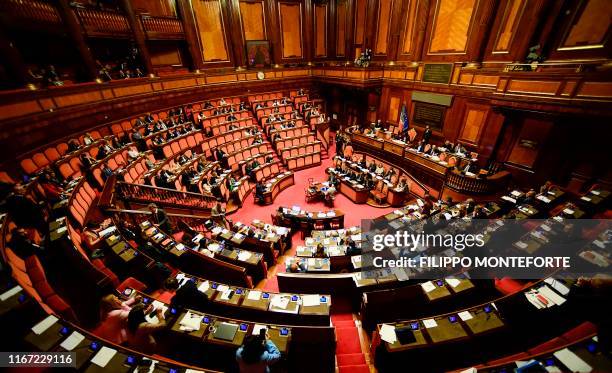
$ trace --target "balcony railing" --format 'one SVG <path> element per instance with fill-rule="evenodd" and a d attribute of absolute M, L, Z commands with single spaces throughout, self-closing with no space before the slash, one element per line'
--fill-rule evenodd
<path fill-rule="evenodd" d="M 88 36 L 127 36 L 131 34 L 131 30 L 128 21 L 124 15 L 115 12 L 86 8 L 78 7 L 74 10 Z"/>
<path fill-rule="evenodd" d="M 445 186 L 458 192 L 473 194 L 494 194 L 505 189 L 510 179 L 510 173 L 506 171 L 502 171 L 490 176 L 483 178 L 472 177 L 463 175 L 458 172 L 450 171 L 446 175 Z"/>
<path fill-rule="evenodd" d="M 178 18 L 170 17 L 157 17 L 146 15 L 140 15 L 141 21 L 148 38 L 153 39 L 180 39 L 184 38 L 184 32 L 182 24 Z"/>
<path fill-rule="evenodd" d="M 187 192 L 138 184 L 133 184 L 122 182 L 116 183 L 115 193 L 119 199 L 126 200 L 140 204 L 154 203 L 176 209 L 195 211 L 206 214 L 212 209 L 217 202 L 217 200 L 214 196 L 210 195 Z"/>
<path fill-rule="evenodd" d="M 26 20 L 33 23 L 41 23 L 51 25 L 60 24 L 62 21 L 57 9 L 53 5 L 41 0 L 2 0 L 0 3 L 0 12 L 13 19 Z"/>

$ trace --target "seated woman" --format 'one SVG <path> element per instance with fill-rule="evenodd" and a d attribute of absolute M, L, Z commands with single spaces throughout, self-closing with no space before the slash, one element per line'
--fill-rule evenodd
<path fill-rule="evenodd" d="M 314 254 L 314 258 L 326 258 L 327 256 L 326 252 L 325 254 L 324 246 L 320 243 L 319 243 Z"/>
<path fill-rule="evenodd" d="M 129 312 L 127 319 L 127 344 L 133 349 L 147 353 L 152 353 L 155 351 L 157 343 L 153 335 L 156 332 L 166 328 L 166 323 L 162 309 L 159 308 L 154 311 L 158 321 L 157 325 L 146 321 L 145 314 L 150 310 L 145 310 L 144 306 L 140 304 L 133 307 Z"/>
<path fill-rule="evenodd" d="M 265 329 L 263 329 L 259 335 L 250 335 L 246 337 L 244 343 L 236 352 L 236 359 L 238 363 L 240 372 L 269 372 L 269 366 L 273 364 L 280 359 L 281 355 L 279 350 L 273 342 L 266 338 Z"/>
<path fill-rule="evenodd" d="M 127 335 L 126 331 L 128 315 L 134 305 L 140 303 L 141 299 L 140 297 L 134 297 L 122 302 L 116 295 L 110 294 L 100 300 L 100 318 L 101 322 L 98 327 L 94 330 L 94 334 L 101 338 L 111 341 L 117 344 L 121 344 L 127 341 Z"/>

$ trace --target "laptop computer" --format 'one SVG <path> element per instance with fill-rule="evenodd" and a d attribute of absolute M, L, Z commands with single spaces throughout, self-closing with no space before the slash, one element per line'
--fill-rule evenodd
<path fill-rule="evenodd" d="M 396 327 L 395 331 L 399 342 L 403 345 L 410 344 L 416 342 L 416 338 L 414 335 L 413 331 L 410 326 L 405 327 L 397 328 Z"/>
<path fill-rule="evenodd" d="M 233 341 L 239 325 L 228 323 L 223 322 L 215 329 L 217 330 L 213 333 L 214 338 L 228 341 Z"/>

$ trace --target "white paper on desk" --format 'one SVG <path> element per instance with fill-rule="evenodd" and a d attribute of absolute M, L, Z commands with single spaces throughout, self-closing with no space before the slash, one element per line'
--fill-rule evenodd
<path fill-rule="evenodd" d="M 163 314 L 167 311 L 168 307 L 163 303 L 156 300 L 152 303 L 154 309 L 161 309 Z M 148 313 L 145 317 L 146 321 L 152 324 L 158 324 L 159 320 L 156 314 L 155 312 L 151 317 Z"/>
<path fill-rule="evenodd" d="M 232 290 L 230 289 L 228 289 L 224 291 L 223 292 L 221 295 L 221 299 L 224 300 L 229 300 L 232 294 Z"/>
<path fill-rule="evenodd" d="M 361 234 L 355 234 L 350 236 L 351 239 L 356 242 L 361 241 Z"/>
<path fill-rule="evenodd" d="M 554 366 L 549 366 L 545 367 L 546 372 L 551 373 L 563 373 L 558 367 L 553 365 Z"/>
<path fill-rule="evenodd" d="M 561 305 L 565 303 L 566 299 L 559 295 L 551 289 L 546 285 L 544 285 L 538 289 L 538 292 L 557 305 Z"/>
<path fill-rule="evenodd" d="M 255 324 L 252 333 L 254 335 L 259 335 L 261 330 L 267 330 L 267 326 L 265 325 L 259 324 Z"/>
<path fill-rule="evenodd" d="M 458 315 L 462 321 L 466 321 L 471 319 L 473 318 L 472 314 L 468 311 L 461 311 L 463 312 L 459 312 Z"/>
<path fill-rule="evenodd" d="M 250 252 L 246 251 L 242 250 L 244 251 L 240 251 L 240 252 L 238 255 L 238 260 L 243 261 L 247 261 L 250 257 L 251 259 L 252 254 Z"/>
<path fill-rule="evenodd" d="M 550 203 L 551 200 L 548 198 L 542 195 L 538 195 L 537 197 L 536 195 L 536 199 L 540 200 L 545 203 Z"/>
<path fill-rule="evenodd" d="M 198 289 L 199 291 L 204 293 L 205 292 L 210 288 L 210 284 L 209 281 L 203 281 L 198 287 Z"/>
<path fill-rule="evenodd" d="M 219 234 L 223 229 L 221 227 L 217 226 L 218 227 L 214 227 L 211 232 L 215 235 Z"/>
<path fill-rule="evenodd" d="M 229 286 L 227 285 L 222 284 L 218 285 L 218 286 L 216 290 L 222 293 L 229 289 Z"/>
<path fill-rule="evenodd" d="M 547 307 L 546 306 L 540 302 L 537 298 L 535 293 L 531 292 L 528 292 L 524 293 L 526 298 L 532 305 L 538 309 L 542 309 Z"/>
<path fill-rule="evenodd" d="M 203 316 L 195 314 L 190 313 L 192 312 L 187 312 L 183 318 L 179 323 L 181 327 L 181 330 L 188 331 L 198 331 L 200 328 L 201 323 L 203 318 Z"/>
<path fill-rule="evenodd" d="M 69 337 L 64 340 L 60 345 L 63 348 L 67 351 L 71 351 L 83 341 L 85 337 L 83 335 L 76 331 L 75 331 L 71 333 Z"/>
<path fill-rule="evenodd" d="M 205 372 L 201 370 L 191 369 L 190 370 L 189 368 L 185 370 L 185 373 L 205 373 Z"/>
<path fill-rule="evenodd" d="M 466 369 L 458 373 L 477 373 L 477 369 L 473 367 Z"/>
<path fill-rule="evenodd" d="M 521 241 L 518 241 L 514 244 L 518 247 L 522 249 L 524 249 L 528 247 L 529 246 L 525 243 Z"/>
<path fill-rule="evenodd" d="M 285 296 L 277 295 L 276 294 L 271 301 L 271 306 L 281 309 L 286 309 L 289 303 L 289 297 Z"/>
<path fill-rule="evenodd" d="M 598 240 L 594 240 L 593 243 L 594 244 L 599 247 L 603 249 L 605 248 L 605 245 L 602 241 Z"/>
<path fill-rule="evenodd" d="M 565 296 L 569 294 L 570 290 L 565 284 L 551 277 L 544 280 L 544 281 L 554 289 L 561 294 Z"/>
<path fill-rule="evenodd" d="M 319 306 L 320 304 L 320 296 L 317 294 L 311 295 L 313 294 L 309 295 L 304 295 L 302 298 L 302 305 L 305 306 Z"/>
<path fill-rule="evenodd" d="M 23 290 L 21 286 L 18 285 L 5 292 L 0 295 L 0 301 L 4 301 L 10 298 L 14 295 L 18 293 L 22 290 Z"/>
<path fill-rule="evenodd" d="M 520 195 L 523 194 L 519 191 L 515 190 L 510 193 L 510 194 L 516 197 L 522 196 Z"/>
<path fill-rule="evenodd" d="M 445 280 L 452 288 L 456 288 L 459 284 L 460 286 L 461 281 L 458 279 L 452 278 L 448 278 Z"/>
<path fill-rule="evenodd" d="M 92 363 L 97 365 L 102 368 L 104 368 L 117 352 L 117 350 L 112 349 L 105 346 L 103 346 L 100 350 L 91 360 Z"/>
<path fill-rule="evenodd" d="M 386 324 L 382 324 L 381 328 L 380 329 L 380 334 L 381 340 L 382 340 L 388 343 L 393 343 L 397 341 L 396 331 L 394 326 Z"/>
<path fill-rule="evenodd" d="M 596 190 L 592 190 L 591 193 L 598 196 L 600 195 L 600 191 Z"/>
<path fill-rule="evenodd" d="M 571 209 L 567 208 L 563 210 L 564 213 L 569 215 L 573 215 L 575 211 Z"/>
<path fill-rule="evenodd" d="M 438 326 L 437 322 L 433 319 L 427 319 L 423 320 L 423 323 L 426 328 L 433 328 Z"/>
<path fill-rule="evenodd" d="M 564 365 L 568 368 L 569 371 L 576 372 L 591 372 L 593 368 L 589 365 L 577 355 L 573 352 L 567 348 L 554 352 L 554 356 Z"/>
<path fill-rule="evenodd" d="M 261 291 L 250 290 L 247 296 L 247 299 L 257 301 L 261 299 Z"/>
<path fill-rule="evenodd" d="M 517 202 L 516 199 L 514 199 L 508 196 L 502 196 L 501 198 L 508 201 L 512 203 L 516 203 Z"/>
<path fill-rule="evenodd" d="M 580 198 L 582 199 L 580 200 L 583 200 L 587 202 L 590 202 L 591 200 L 591 198 L 584 196 Z"/>
<path fill-rule="evenodd" d="M 421 286 L 426 293 L 428 293 L 436 289 L 435 285 L 430 281 L 426 281 L 428 282 L 421 283 Z"/>
<path fill-rule="evenodd" d="M 44 333 L 44 332 L 58 321 L 58 318 L 53 315 L 50 315 L 32 327 L 31 330 L 37 335 Z"/>
<path fill-rule="evenodd" d="M 542 224 L 541 227 L 544 231 L 550 232 L 552 228 L 548 225 L 546 224 Z"/>

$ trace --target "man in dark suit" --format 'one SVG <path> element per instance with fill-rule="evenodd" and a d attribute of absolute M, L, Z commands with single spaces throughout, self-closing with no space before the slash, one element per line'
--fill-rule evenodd
<path fill-rule="evenodd" d="M 428 144 L 430 140 L 432 132 L 429 126 L 426 126 L 426 128 L 423 135 L 423 142 L 426 144 Z"/>
<path fill-rule="evenodd" d="M 157 207 L 154 203 L 148 205 L 148 208 L 152 215 L 152 219 L 154 223 L 158 225 L 161 230 L 168 234 L 173 234 L 173 229 L 168 217 L 167 213 L 162 209 Z"/>
<path fill-rule="evenodd" d="M 208 303 L 208 296 L 204 293 L 198 290 L 196 283 L 193 279 L 188 279 L 180 288 L 178 281 L 175 277 L 169 277 L 164 284 L 164 289 L 169 292 L 174 292 L 174 294 L 170 301 L 171 306 L 180 309 L 187 308 L 202 311 L 206 311 Z"/>
<path fill-rule="evenodd" d="M 257 182 L 255 189 L 255 199 L 257 203 L 263 204 L 264 200 L 264 194 L 266 190 L 266 189 L 262 182 L 260 181 L 261 182 Z"/>

